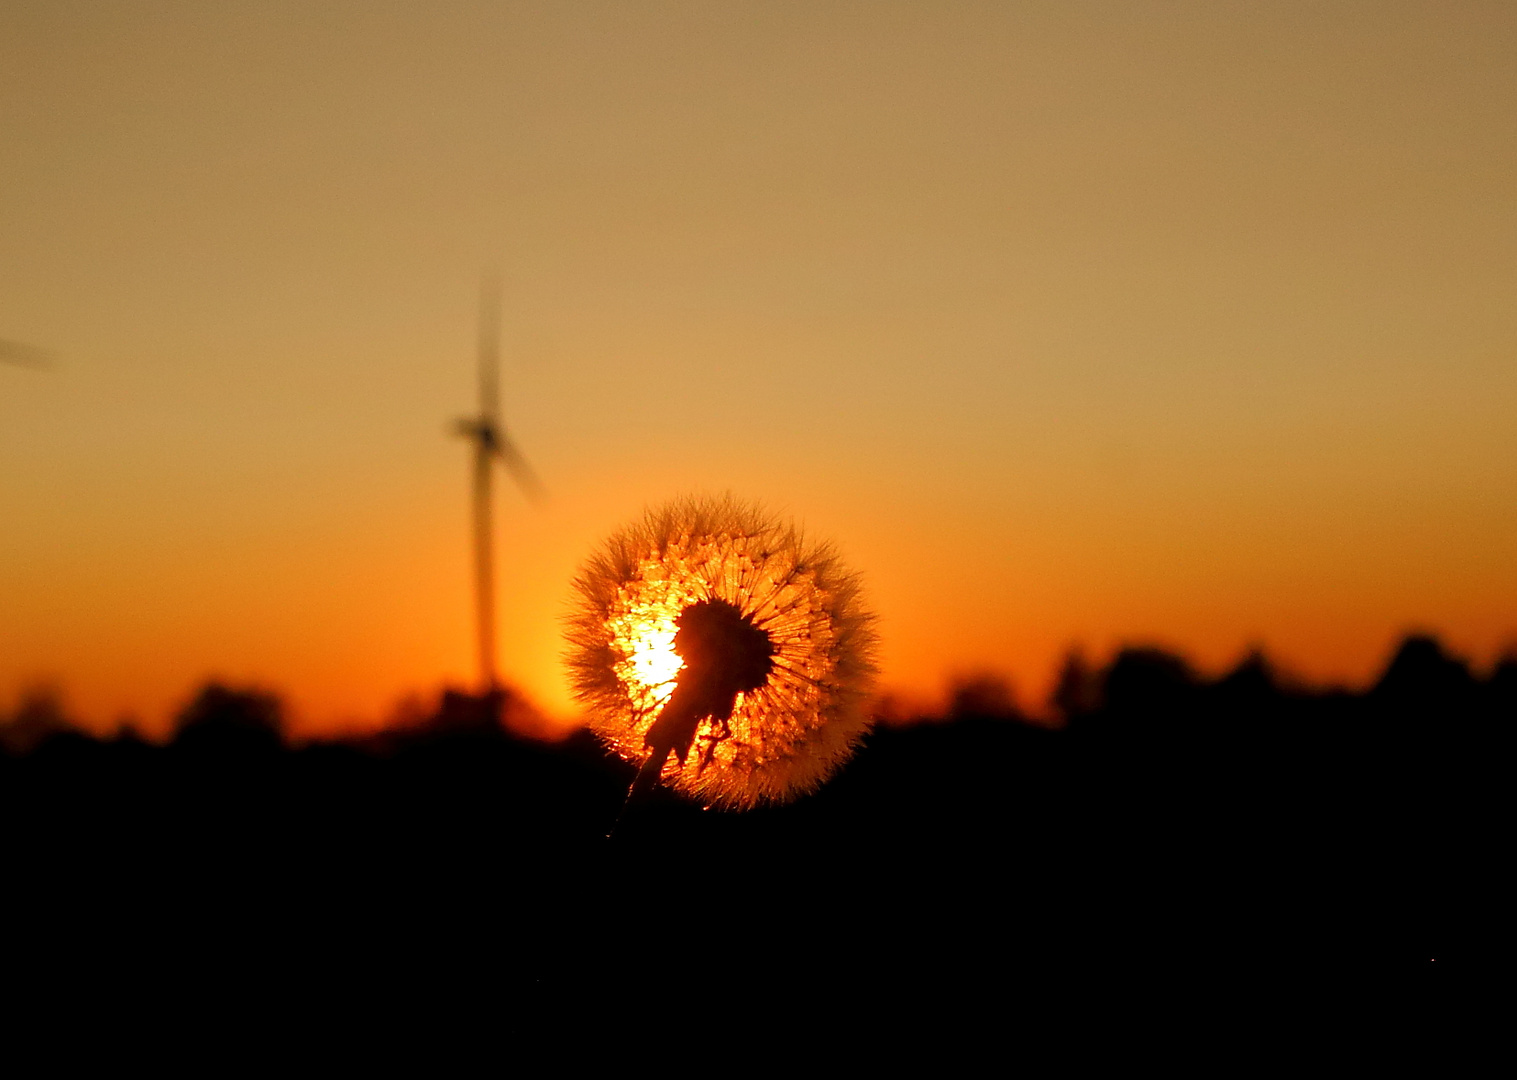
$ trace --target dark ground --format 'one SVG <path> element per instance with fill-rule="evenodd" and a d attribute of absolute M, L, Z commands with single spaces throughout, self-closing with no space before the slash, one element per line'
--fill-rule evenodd
<path fill-rule="evenodd" d="M 393 973 L 406 970 L 408 993 L 426 995 L 427 980 L 473 979 L 506 992 L 592 984 L 629 988 L 677 977 L 694 988 L 787 979 L 821 993 L 842 982 L 904 988 L 1016 981 L 1024 971 L 1277 966 L 1308 972 L 1342 964 L 1406 966 L 1478 955 L 1505 917 L 1498 890 L 1511 849 L 1510 773 L 1517 706 L 1517 661 L 1480 680 L 1428 638 L 1409 638 L 1367 694 L 1291 692 L 1257 659 L 1216 682 L 1197 679 L 1180 659 L 1153 651 L 1125 651 L 1105 671 L 1065 673 L 1066 728 L 1054 731 L 1021 722 L 990 695 L 966 691 L 947 720 L 873 732 L 852 762 L 819 793 L 787 807 L 746 813 L 705 812 L 660 791 L 606 839 L 633 773 L 584 734 L 556 746 L 522 741 L 469 721 L 469 699 L 454 698 L 429 728 L 370 745 L 281 746 L 275 700 L 209 686 L 187 711 L 171 746 L 53 733 L 25 752 L 0 754 L 9 938 L 57 971 L 173 966 L 188 986 L 242 971 L 288 980 L 311 998 L 369 982 L 394 994 Z"/>

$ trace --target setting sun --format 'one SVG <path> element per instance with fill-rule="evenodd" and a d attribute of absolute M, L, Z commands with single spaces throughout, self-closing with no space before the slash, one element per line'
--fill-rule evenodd
<path fill-rule="evenodd" d="M 608 630 L 627 657 L 616 666 L 617 673 L 629 687 L 636 700 L 646 709 L 663 703 L 673 691 L 675 678 L 684 663 L 674 651 L 675 619 L 685 603 L 666 598 L 655 610 L 629 611 L 608 621 Z"/>

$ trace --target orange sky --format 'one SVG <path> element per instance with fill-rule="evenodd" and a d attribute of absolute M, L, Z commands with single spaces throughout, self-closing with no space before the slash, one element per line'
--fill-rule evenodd
<path fill-rule="evenodd" d="M 153 730 L 207 675 L 260 683 L 284 692 L 305 732 L 376 720 L 403 692 L 471 678 L 466 449 L 445 427 L 472 408 L 478 275 L 491 262 L 505 270 L 505 421 L 553 495 L 540 511 L 509 490 L 499 504 L 501 669 L 550 710 L 568 713 L 558 622 L 576 566 L 599 540 L 650 503 L 695 490 L 757 497 L 834 540 L 867 578 L 882 624 L 886 683 L 927 695 L 956 673 L 1000 669 L 1036 702 L 1062 650 L 1079 641 L 1098 657 L 1123 641 L 1160 642 L 1219 667 L 1257 642 L 1309 678 L 1365 680 L 1407 628 L 1433 629 L 1481 663 L 1517 639 L 1517 200 L 1517 10 L 1507 4 L 279 4 L 71 4 L 9 3 L 0 45 L 0 337 L 55 350 L 50 372 L 0 363 L 0 710 L 38 680 L 61 684 L 74 711 L 102 729 L 132 713 Z"/>

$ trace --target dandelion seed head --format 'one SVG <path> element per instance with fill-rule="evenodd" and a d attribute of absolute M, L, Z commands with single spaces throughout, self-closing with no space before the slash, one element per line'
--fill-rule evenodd
<path fill-rule="evenodd" d="M 730 497 L 681 500 L 646 513 L 643 519 L 612 536 L 575 578 L 567 660 L 576 694 L 588 709 L 591 728 L 618 754 L 634 764 L 648 756 L 644 739 L 692 658 L 723 667 L 736 698 L 729 720 L 702 719 L 692 752 L 683 761 L 670 756 L 660 777 L 662 783 L 708 805 L 739 808 L 787 801 L 814 790 L 850 755 L 870 723 L 865 705 L 875 670 L 873 617 L 863 608 L 857 576 L 845 569 L 829 546 L 807 543 L 796 529 Z"/>

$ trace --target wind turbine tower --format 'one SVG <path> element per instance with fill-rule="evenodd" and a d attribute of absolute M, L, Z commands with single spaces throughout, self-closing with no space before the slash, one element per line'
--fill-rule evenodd
<path fill-rule="evenodd" d="M 529 498 L 540 502 L 543 489 L 528 465 L 506 434 L 500 421 L 499 392 L 500 285 L 488 277 L 482 287 L 478 349 L 479 371 L 479 414 L 456 420 L 454 431 L 474 443 L 472 467 L 473 540 L 476 612 L 481 693 L 487 695 L 497 692 L 494 588 L 492 483 L 495 464 L 502 464 Z"/>

